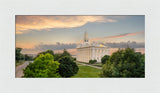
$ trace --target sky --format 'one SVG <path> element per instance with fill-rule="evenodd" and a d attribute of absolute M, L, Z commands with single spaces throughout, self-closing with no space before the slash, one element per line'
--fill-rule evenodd
<path fill-rule="evenodd" d="M 144 43 L 145 38 L 145 16 L 143 15 L 115 15 L 117 16 L 111 15 L 87 16 L 68 16 L 70 15 L 64 16 L 60 15 L 62 16 L 42 15 L 16 15 L 16 43 L 16 47 L 20 47 L 26 51 L 23 53 L 35 53 L 32 51 L 39 51 L 45 49 L 43 48 L 47 49 L 47 47 L 55 47 L 52 49 L 59 50 L 70 47 L 68 48 L 70 49 L 75 48 L 76 44 L 81 42 L 83 39 L 85 31 L 86 32 L 88 33 L 89 41 L 92 42 L 94 41 L 99 42 L 118 43 L 123 42 L 127 42 L 129 41 L 139 43 Z"/>

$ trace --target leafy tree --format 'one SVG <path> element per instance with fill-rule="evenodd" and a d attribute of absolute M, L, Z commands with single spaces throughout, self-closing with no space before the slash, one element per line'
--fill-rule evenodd
<path fill-rule="evenodd" d="M 62 56 L 71 56 L 69 52 L 68 54 L 68 52 L 65 48 L 62 54 Z"/>
<path fill-rule="evenodd" d="M 49 53 L 53 56 L 54 56 L 54 52 L 51 50 L 47 50 L 47 52 L 46 50 L 44 54 Z"/>
<path fill-rule="evenodd" d="M 38 54 L 34 59 L 35 59 L 41 55 L 42 54 L 47 54 L 48 53 L 52 55 L 53 56 L 54 56 L 54 52 L 51 50 L 46 50 L 48 51 L 44 51 L 39 53 Z"/>
<path fill-rule="evenodd" d="M 16 48 L 16 60 L 20 60 L 21 53 L 20 53 L 22 49 L 23 48 Z"/>
<path fill-rule="evenodd" d="M 23 71 L 24 75 L 24 77 L 44 77 L 42 78 L 47 77 L 58 77 L 60 76 L 58 72 L 59 65 L 60 63 L 56 61 L 52 61 L 54 60 L 53 56 L 49 53 L 45 54 L 40 54 L 39 57 L 36 58 L 34 62 L 29 64 Z"/>
<path fill-rule="evenodd" d="M 105 64 L 108 59 L 109 61 L 109 56 L 108 55 L 104 55 L 106 56 L 102 57 L 101 62 L 103 64 Z"/>
<path fill-rule="evenodd" d="M 67 56 L 71 57 L 71 54 L 69 52 L 68 53 L 66 49 L 64 49 L 63 53 L 59 53 L 54 55 L 55 59 L 54 60 L 58 61 L 59 59 L 65 56 Z M 73 57 L 73 59 L 74 59 L 74 58 Z"/>
<path fill-rule="evenodd" d="M 58 53 L 54 55 L 54 60 L 57 61 L 59 60 L 60 57 L 61 59 L 62 55 L 63 54 Z"/>
<path fill-rule="evenodd" d="M 25 55 L 21 54 L 22 48 L 16 48 L 15 55 L 16 53 L 16 62 L 20 62 L 20 60 L 24 60 L 24 56 Z"/>
<path fill-rule="evenodd" d="M 61 58 L 57 61 L 60 63 L 59 68 L 59 74 L 63 77 L 70 77 L 74 75 L 78 72 L 79 69 L 77 65 L 73 60 L 72 58 L 68 56 L 65 56 Z"/>
<path fill-rule="evenodd" d="M 120 50 L 120 49 L 116 52 L 112 54 L 108 61 L 103 65 L 103 71 L 101 75 L 103 77 L 144 77 L 144 68 L 145 60 L 144 55 L 140 54 L 142 53 L 137 53 L 133 50 L 135 49 L 126 48 L 125 50 Z"/>

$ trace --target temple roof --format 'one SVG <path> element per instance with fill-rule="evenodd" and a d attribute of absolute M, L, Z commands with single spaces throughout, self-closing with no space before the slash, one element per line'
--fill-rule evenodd
<path fill-rule="evenodd" d="M 79 44 L 77 47 L 77 48 L 90 47 L 108 47 L 100 43 L 94 42 L 89 42 L 89 40 L 87 32 L 85 32 L 84 35 L 84 39 L 83 43 Z"/>

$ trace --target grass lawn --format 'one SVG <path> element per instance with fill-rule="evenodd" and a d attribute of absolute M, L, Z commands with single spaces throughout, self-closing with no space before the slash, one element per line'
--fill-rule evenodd
<path fill-rule="evenodd" d="M 102 63 L 96 63 L 92 64 L 83 62 L 78 62 L 81 63 L 91 65 L 99 67 L 102 67 L 103 66 Z"/>
<path fill-rule="evenodd" d="M 100 63 L 95 63 L 97 64 L 92 64 L 93 66 L 102 67 L 102 64 Z"/>
<path fill-rule="evenodd" d="M 87 66 L 82 65 L 78 65 L 79 69 L 78 73 L 74 76 L 71 77 L 74 78 L 96 78 L 100 77 L 99 74 L 101 73 L 101 69 L 99 69 Z"/>

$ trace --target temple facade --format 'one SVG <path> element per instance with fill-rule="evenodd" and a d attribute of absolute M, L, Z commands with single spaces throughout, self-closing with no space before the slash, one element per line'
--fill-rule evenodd
<path fill-rule="evenodd" d="M 105 46 L 101 44 L 98 44 L 94 42 L 95 43 L 90 43 L 89 40 L 88 35 L 85 31 L 83 43 L 78 46 L 77 47 L 77 54 L 76 59 L 77 61 L 89 63 L 89 60 L 97 60 L 97 62 L 101 62 L 101 58 L 105 55 L 109 55 L 109 47 Z"/>

